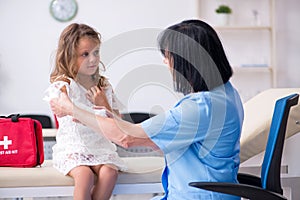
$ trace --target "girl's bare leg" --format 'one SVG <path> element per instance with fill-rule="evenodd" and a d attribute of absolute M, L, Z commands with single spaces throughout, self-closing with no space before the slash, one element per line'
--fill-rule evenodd
<path fill-rule="evenodd" d="M 97 180 L 95 185 L 93 189 L 92 195 L 92 199 L 95 200 L 109 200 L 112 194 L 118 175 L 118 171 L 115 169 L 107 165 L 100 165 L 92 167 L 92 168 L 97 175 Z"/>
<path fill-rule="evenodd" d="M 73 177 L 75 184 L 73 198 L 75 200 L 91 200 L 91 193 L 94 183 L 94 174 L 90 167 L 88 166 L 78 166 L 71 170 L 69 173 L 70 176 Z"/>

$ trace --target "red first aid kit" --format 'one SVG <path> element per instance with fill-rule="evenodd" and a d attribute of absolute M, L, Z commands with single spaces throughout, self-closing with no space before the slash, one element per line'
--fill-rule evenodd
<path fill-rule="evenodd" d="M 43 164 L 44 158 L 43 137 L 42 134 L 42 126 L 40 122 L 36 120 L 29 118 L 22 118 L 19 114 L 15 114 L 5 117 L 0 115 L 0 166 L 13 167 L 32 167 Z"/>

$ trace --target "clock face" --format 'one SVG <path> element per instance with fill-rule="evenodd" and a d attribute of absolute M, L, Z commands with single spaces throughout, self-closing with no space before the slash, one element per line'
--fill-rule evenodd
<path fill-rule="evenodd" d="M 53 17 L 57 20 L 63 22 L 69 21 L 74 18 L 77 12 L 77 8 L 78 9 L 76 0 L 52 0 L 50 6 L 50 12 Z"/>

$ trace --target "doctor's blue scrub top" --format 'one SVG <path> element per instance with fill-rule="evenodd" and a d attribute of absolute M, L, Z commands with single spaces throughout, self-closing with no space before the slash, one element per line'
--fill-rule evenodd
<path fill-rule="evenodd" d="M 188 185 L 191 182 L 200 181 L 223 182 L 237 183 L 237 174 L 240 162 L 239 158 L 240 146 L 239 141 L 244 115 L 242 104 L 239 95 L 229 82 L 227 83 L 214 89 L 215 90 L 188 94 L 182 98 L 172 109 L 145 121 L 141 125 L 144 130 L 152 141 L 162 150 L 165 156 L 166 165 L 162 177 L 162 182 L 165 192 L 165 196 L 161 199 L 176 200 L 189 199 L 187 200 L 200 199 L 210 200 L 213 199 L 224 199 L 228 200 L 236 199 L 240 199 L 239 197 L 213 192 L 192 187 Z"/>

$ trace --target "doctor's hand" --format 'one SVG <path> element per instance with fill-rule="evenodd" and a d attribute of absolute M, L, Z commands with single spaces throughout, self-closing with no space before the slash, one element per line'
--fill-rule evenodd
<path fill-rule="evenodd" d="M 73 114 L 73 108 L 74 106 L 70 99 L 67 95 L 66 93 L 62 92 L 59 97 L 60 98 L 54 98 L 50 100 L 50 106 L 53 113 L 58 117 L 62 117 L 68 115 L 72 116 Z"/>

